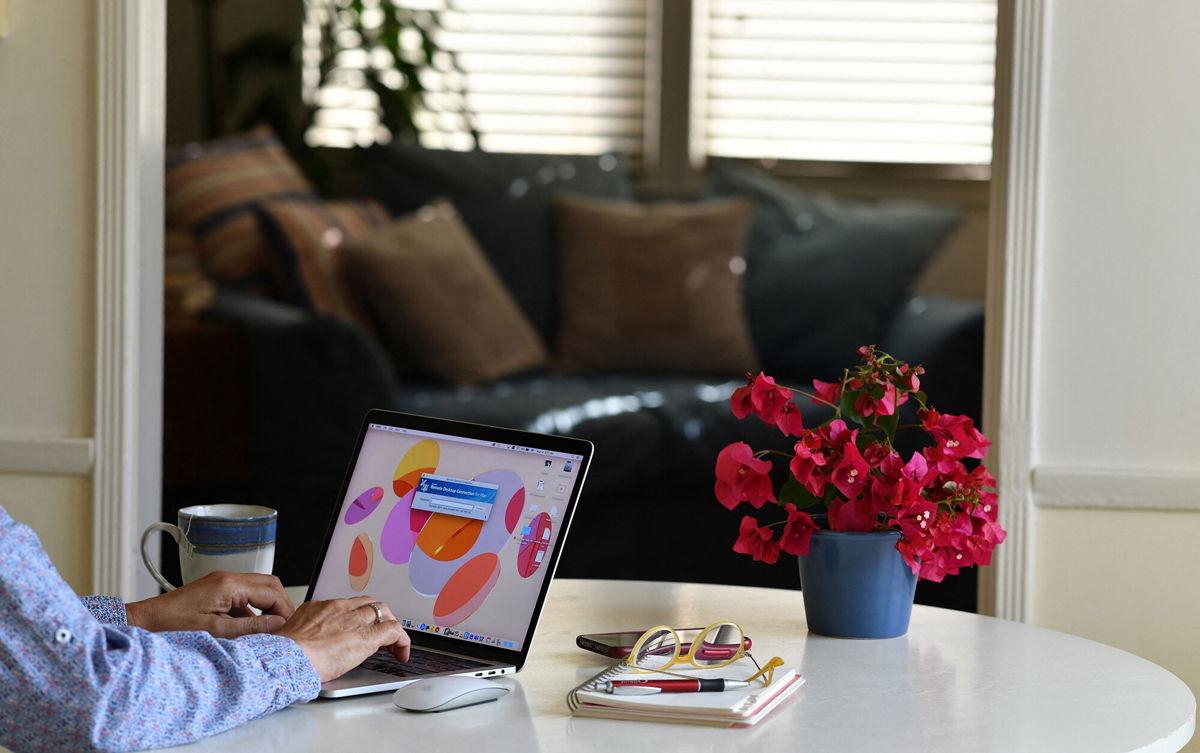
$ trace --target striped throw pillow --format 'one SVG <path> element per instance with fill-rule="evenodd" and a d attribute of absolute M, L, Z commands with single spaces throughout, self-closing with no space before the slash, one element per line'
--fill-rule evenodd
<path fill-rule="evenodd" d="M 268 250 L 254 211 L 257 205 L 269 199 L 292 197 L 314 197 L 316 192 L 269 128 L 262 127 L 247 133 L 207 142 L 189 144 L 172 151 L 167 157 L 165 183 L 165 211 L 168 224 L 187 227 L 199 241 L 202 265 L 219 282 L 249 284 L 266 278 L 269 267 Z"/>
<path fill-rule="evenodd" d="M 312 309 L 369 328 L 367 317 L 346 280 L 341 253 L 342 243 L 360 238 L 389 221 L 390 217 L 382 205 L 375 201 L 300 199 L 278 199 L 263 202 L 257 209 L 262 229 L 270 244 L 276 290 L 285 299 Z"/>

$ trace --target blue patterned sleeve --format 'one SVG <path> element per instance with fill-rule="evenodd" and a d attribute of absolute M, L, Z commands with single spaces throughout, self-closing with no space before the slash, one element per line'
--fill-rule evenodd
<path fill-rule="evenodd" d="M 316 672 L 297 644 L 280 636 L 260 634 L 232 640 L 218 639 L 204 632 L 152 633 L 133 626 L 100 623 L 58 574 L 30 529 L 12 520 L 0 506 L 0 689 L 0 744 L 19 752 L 124 751 L 177 745 L 211 735 L 290 704 L 315 697 L 320 686 Z"/>
<path fill-rule="evenodd" d="M 79 599 L 88 611 L 100 622 L 115 625 L 127 625 L 127 615 L 124 601 L 116 597 L 106 596 L 84 596 Z"/>

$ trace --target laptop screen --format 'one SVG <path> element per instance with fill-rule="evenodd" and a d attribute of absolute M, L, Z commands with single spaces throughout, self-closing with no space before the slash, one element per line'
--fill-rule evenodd
<path fill-rule="evenodd" d="M 347 477 L 310 598 L 319 600 L 368 594 L 386 603 L 410 635 L 425 634 L 520 652 L 532 634 L 532 622 L 541 605 L 591 451 L 588 442 L 372 410 Z"/>

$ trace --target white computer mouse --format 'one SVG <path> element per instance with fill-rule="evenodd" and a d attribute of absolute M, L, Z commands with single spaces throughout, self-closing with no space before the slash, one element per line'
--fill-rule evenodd
<path fill-rule="evenodd" d="M 511 689 L 508 685 L 482 678 L 455 676 L 449 676 L 417 680 L 397 690 L 393 696 L 393 702 L 398 708 L 416 712 L 438 712 L 495 700 L 509 693 Z"/>

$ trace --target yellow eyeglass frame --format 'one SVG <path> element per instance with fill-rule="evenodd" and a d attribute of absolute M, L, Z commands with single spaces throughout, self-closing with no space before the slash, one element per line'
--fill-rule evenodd
<path fill-rule="evenodd" d="M 761 667 L 753 656 L 745 648 L 745 632 L 737 623 L 722 620 L 711 624 L 699 632 L 687 651 L 681 655 L 683 641 L 676 630 L 666 625 L 655 626 L 645 631 L 635 642 L 624 662 L 636 672 L 645 673 L 664 672 L 671 667 L 685 662 L 697 668 L 708 669 L 726 666 L 745 656 L 753 661 L 758 671 L 745 681 L 752 681 L 761 677 L 767 686 L 773 681 L 774 669 L 784 663 L 780 657 L 774 657 Z M 673 647 L 670 658 L 660 666 L 652 667 L 637 664 L 648 641 L 660 639 L 660 633 L 664 638 L 669 635 L 673 640 Z M 724 625 L 736 629 L 736 640 L 717 644 L 708 644 L 702 639 L 714 631 L 719 631 Z M 716 657 L 697 659 L 700 651 L 729 651 L 713 646 L 733 646 L 737 646 L 727 658 Z"/>

